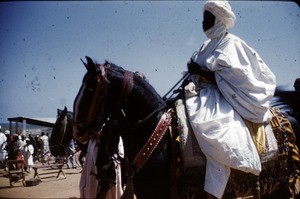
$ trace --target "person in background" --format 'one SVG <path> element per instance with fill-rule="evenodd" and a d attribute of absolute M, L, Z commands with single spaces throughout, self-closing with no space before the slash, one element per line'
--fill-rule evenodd
<path fill-rule="evenodd" d="M 0 124 L 0 148 L 1 152 L 3 148 L 4 149 L 6 144 L 7 138 L 7 136 L 2 132 L 2 128 Z"/>
<path fill-rule="evenodd" d="M 43 163 L 47 161 L 50 154 L 48 153 L 50 153 L 49 150 L 49 137 L 44 133 L 46 132 L 41 132 L 41 136 L 40 138 L 42 142 L 41 142 L 42 144 L 41 149 L 42 157 L 42 161 L 41 159 L 42 163 Z"/>
<path fill-rule="evenodd" d="M 8 160 L 15 160 L 17 156 L 19 151 L 20 151 L 20 145 L 18 135 L 14 134 L 15 135 L 11 135 L 7 145 L 6 144 L 6 149 L 8 153 Z"/>
<path fill-rule="evenodd" d="M 23 150 L 23 149 L 26 144 L 26 139 L 25 135 L 23 135 L 19 136 L 19 137 L 21 145 L 21 148 L 19 149 Z"/>
<path fill-rule="evenodd" d="M 24 158 L 21 150 L 21 146 L 18 134 L 13 134 L 15 135 L 11 135 L 9 140 L 6 146 L 6 150 L 8 154 L 8 160 L 23 160 Z M 10 165 L 10 169 L 15 170 L 13 169 L 18 169 L 19 165 L 20 164 L 15 164 L 17 165 Z"/>
<path fill-rule="evenodd" d="M 75 152 L 76 152 L 74 140 L 72 138 L 67 148 L 66 149 L 66 165 L 68 170 L 70 168 L 69 163 L 70 162 L 71 162 L 72 168 L 75 169 L 76 169 L 76 167 Z"/>
<path fill-rule="evenodd" d="M 78 154 L 78 160 L 81 167 L 82 169 L 84 164 L 85 158 L 85 156 L 86 154 L 83 149 L 82 151 L 78 145 L 76 147 L 76 154 Z"/>
<path fill-rule="evenodd" d="M 23 154 L 25 162 L 25 169 L 27 173 L 28 171 L 28 174 L 31 170 L 32 165 L 34 164 L 33 159 L 34 148 L 32 144 L 31 143 L 29 138 L 26 138 L 26 144 L 23 148 Z"/>
<path fill-rule="evenodd" d="M 34 158 L 34 162 L 39 161 L 40 157 L 41 159 L 42 141 L 40 139 L 39 135 L 36 135 L 34 138 L 34 143 L 36 143 L 32 146 L 34 146 L 34 152 L 33 156 Z"/>
<path fill-rule="evenodd" d="M 201 47 L 196 57 L 192 58 L 187 65 L 189 73 L 191 74 L 190 81 L 185 88 L 186 96 L 186 106 L 189 120 L 199 145 L 206 157 L 207 161 L 204 190 L 218 199 L 222 197 L 230 175 L 231 169 L 236 169 L 244 172 L 253 174 L 258 180 L 258 176 L 261 170 L 261 164 L 259 154 L 259 142 L 253 142 L 251 131 L 255 134 L 264 130 L 264 125 L 268 123 L 271 119 L 270 106 L 270 101 L 273 97 L 276 85 L 275 76 L 256 51 L 250 47 L 240 38 L 227 31 L 234 26 L 236 18 L 228 1 L 224 0 L 217 1 L 208 1 L 204 4 L 203 15 L 203 30 L 208 38 Z M 249 126 L 253 129 L 248 130 Z"/>
<path fill-rule="evenodd" d="M 3 165 L 6 159 L 7 151 L 5 150 L 7 143 L 7 136 L 2 132 L 2 128 L 0 124 L 0 161 L 1 165 Z"/>
<path fill-rule="evenodd" d="M 2 128 L 0 124 L 0 145 L 6 141 L 7 139 L 6 135 L 2 132 Z"/>

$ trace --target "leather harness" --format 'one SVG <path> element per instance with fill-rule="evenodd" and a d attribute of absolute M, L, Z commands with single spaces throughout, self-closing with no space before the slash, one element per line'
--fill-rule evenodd
<path fill-rule="evenodd" d="M 156 148 L 166 132 L 171 123 L 172 118 L 170 109 L 163 114 L 155 129 L 150 137 L 146 143 L 139 152 L 134 159 L 132 165 L 135 172 L 139 171 L 145 163 Z M 107 65 L 99 64 L 98 66 L 102 73 L 97 76 L 98 82 L 95 91 L 90 108 L 88 114 L 86 122 L 87 125 L 90 125 L 94 117 L 95 117 L 96 111 L 99 105 L 96 100 L 99 98 L 100 89 L 102 91 L 107 88 L 107 75 L 106 71 L 111 66 Z M 122 88 L 116 107 L 115 111 L 122 109 L 123 104 L 125 103 L 129 96 L 132 90 L 134 85 L 133 80 L 133 73 L 129 71 L 125 71 L 124 76 L 122 83 Z"/>
<path fill-rule="evenodd" d="M 162 115 L 155 129 L 150 137 L 146 143 L 139 152 L 136 156 L 132 164 L 135 170 L 135 172 L 138 172 L 156 148 L 159 143 L 164 136 L 167 130 L 171 123 L 172 118 L 171 114 L 171 110 L 169 110 Z"/>

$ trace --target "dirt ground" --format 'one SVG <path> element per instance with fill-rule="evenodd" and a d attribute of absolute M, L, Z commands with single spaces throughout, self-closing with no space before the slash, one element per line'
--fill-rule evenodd
<path fill-rule="evenodd" d="M 24 187 L 21 180 L 13 184 L 14 185 L 11 189 L 9 185 L 9 180 L 6 176 L 7 173 L 4 169 L 0 169 L 0 198 L 80 198 L 79 188 L 79 184 L 81 167 L 77 167 L 76 169 L 68 169 L 64 165 L 63 170 L 66 175 L 66 179 L 60 174 L 60 178 L 56 178 L 57 173 L 50 173 L 51 172 L 48 168 L 38 169 L 39 174 L 40 173 L 49 173 L 41 176 L 40 175 L 42 182 L 35 186 Z M 25 180 L 29 180 L 29 179 L 33 178 L 34 172 L 32 169 L 31 172 L 26 175 Z"/>

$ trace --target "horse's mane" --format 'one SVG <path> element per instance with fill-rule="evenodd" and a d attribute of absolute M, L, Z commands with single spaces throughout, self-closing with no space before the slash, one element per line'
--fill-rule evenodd
<path fill-rule="evenodd" d="M 154 88 L 148 81 L 146 78 L 141 76 L 139 72 L 132 72 L 134 73 L 133 77 L 134 83 L 134 87 L 132 91 L 133 92 L 132 94 L 136 97 L 134 98 L 139 100 L 135 100 L 135 104 L 140 102 L 145 103 L 149 105 L 156 106 L 159 102 L 159 104 L 164 102 L 163 101 L 161 97 Z M 118 78 L 122 80 L 123 80 L 123 76 L 125 72 L 125 69 L 113 63 L 108 63 L 106 60 L 105 64 L 110 64 L 109 72 L 110 76 L 110 78 Z"/>

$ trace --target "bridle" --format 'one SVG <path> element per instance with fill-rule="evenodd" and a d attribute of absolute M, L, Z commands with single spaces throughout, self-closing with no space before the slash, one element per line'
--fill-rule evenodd
<path fill-rule="evenodd" d="M 97 83 L 92 100 L 91 105 L 88 112 L 87 117 L 85 124 L 88 126 L 89 126 L 92 124 L 93 120 L 93 118 L 95 118 L 96 113 L 100 105 L 105 103 L 98 103 L 98 100 L 106 100 L 107 88 L 108 83 L 106 70 L 111 66 L 107 65 L 98 65 L 99 68 L 101 72 L 96 78 L 97 79 Z M 102 117 L 102 114 L 101 115 Z"/>
<path fill-rule="evenodd" d="M 105 127 L 112 123 L 110 122 L 120 117 L 118 114 L 121 112 L 124 113 L 123 109 L 125 108 L 127 102 L 132 90 L 134 86 L 133 77 L 133 73 L 129 71 L 124 71 L 123 79 L 119 96 L 114 109 L 108 114 L 106 113 L 107 118 L 103 118 L 108 86 L 109 82 L 107 75 L 109 71 L 110 65 L 108 64 L 99 64 L 95 66 L 97 66 L 101 72 L 96 76 L 97 83 L 92 95 L 92 100 L 90 106 L 88 109 L 87 116 L 85 121 L 76 121 L 76 116 L 74 119 L 73 125 L 81 125 L 86 133 L 88 129 L 92 129 L 94 124 L 102 124 L 101 128 L 95 132 L 96 138 L 101 138 L 101 136 L 105 131 Z M 132 163 L 130 163 L 132 170 L 131 174 L 129 174 L 128 183 L 131 184 L 132 182 L 131 180 L 136 172 L 139 171 L 144 164 L 158 145 L 171 125 L 172 118 L 172 114 L 170 110 L 164 113 L 163 113 L 156 127 L 152 133 L 150 137 L 142 148 L 135 157 Z M 159 105 L 159 107 L 148 115 L 142 120 L 136 121 L 138 122 L 132 126 L 131 131 L 136 125 L 140 125 L 143 123 L 159 111 L 165 108 L 165 103 Z M 126 189 L 126 196 L 130 189 Z M 96 118 L 100 121 L 95 121 Z M 123 117 L 126 117 L 125 113 Z"/>
<path fill-rule="evenodd" d="M 110 121 L 113 116 L 121 110 L 124 114 L 123 107 L 132 90 L 133 86 L 133 73 L 129 71 L 125 71 L 120 94 L 116 105 L 114 110 L 104 120 L 103 116 L 103 112 L 107 95 L 107 89 L 109 82 L 107 78 L 108 71 L 110 67 L 109 63 L 104 64 L 97 64 L 98 69 L 99 67 L 100 73 L 96 77 L 97 83 L 96 87 L 94 91 L 90 107 L 88 108 L 87 119 L 84 121 L 73 121 L 73 125 L 80 125 L 84 129 L 92 129 L 94 124 L 99 122 L 100 124 L 102 123 L 100 130 L 96 131 L 96 136 L 100 136 Z M 95 119 L 100 120 L 95 122 Z"/>

